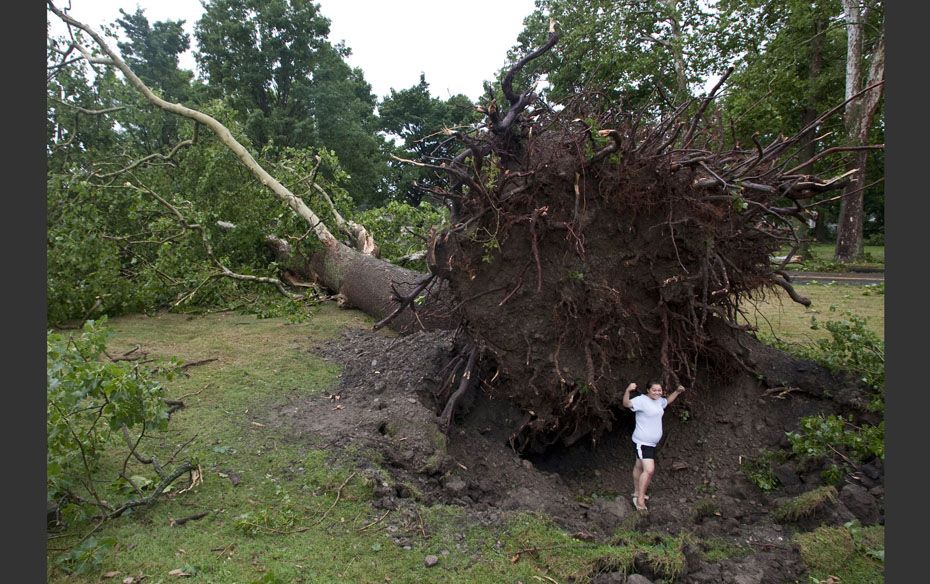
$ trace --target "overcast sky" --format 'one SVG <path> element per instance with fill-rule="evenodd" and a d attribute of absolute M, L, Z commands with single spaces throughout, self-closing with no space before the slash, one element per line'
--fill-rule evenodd
<path fill-rule="evenodd" d="M 493 78 L 497 70 L 506 64 L 506 51 L 515 44 L 524 19 L 534 8 L 534 0 L 470 0 L 466 2 L 445 0 L 317 0 L 322 12 L 331 22 L 330 42 L 343 41 L 353 51 L 347 62 L 361 68 L 374 93 L 381 99 L 392 89 L 400 90 L 418 83 L 420 73 L 424 72 L 433 96 L 443 98 L 462 93 L 475 100 L 482 94 L 482 82 Z M 194 44 L 193 27 L 203 12 L 198 0 L 71 0 L 71 16 L 95 27 L 112 22 L 119 17 L 119 8 L 131 14 L 137 6 L 144 10 L 149 21 L 186 19 L 185 28 Z M 189 53 L 180 60 L 182 68 L 195 69 L 194 57 Z M 67 5 L 66 0 L 55 2 L 59 9 Z"/>

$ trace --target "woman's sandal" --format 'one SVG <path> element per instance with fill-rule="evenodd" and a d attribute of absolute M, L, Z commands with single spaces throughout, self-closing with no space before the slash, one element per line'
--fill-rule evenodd
<path fill-rule="evenodd" d="M 634 508 L 638 511 L 648 511 L 648 509 L 645 505 L 641 506 L 639 504 L 636 498 L 634 496 L 633 501 Z"/>

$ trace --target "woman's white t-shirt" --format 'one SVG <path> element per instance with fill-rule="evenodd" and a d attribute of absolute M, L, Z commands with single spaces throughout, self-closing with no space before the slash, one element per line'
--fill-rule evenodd
<path fill-rule="evenodd" d="M 633 443 L 650 446 L 656 446 L 663 436 L 662 417 L 668 402 L 666 398 L 653 399 L 646 395 L 640 395 L 630 400 L 631 408 L 635 413 L 635 429 L 632 436 Z"/>

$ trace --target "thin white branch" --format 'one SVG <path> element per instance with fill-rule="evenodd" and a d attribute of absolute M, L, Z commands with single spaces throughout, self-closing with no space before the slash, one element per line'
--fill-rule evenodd
<path fill-rule="evenodd" d="M 340 244 L 314 212 L 298 197 L 267 172 L 242 145 L 237 141 L 226 127 L 211 116 L 177 103 L 171 103 L 154 94 L 151 90 L 104 40 L 99 34 L 87 25 L 74 19 L 57 8 L 51 0 L 47 0 L 47 4 L 50 10 L 65 23 L 86 32 L 110 58 L 111 64 L 120 70 L 132 86 L 138 90 L 149 102 L 163 110 L 197 121 L 210 129 L 236 156 L 240 161 L 262 184 L 267 187 L 290 208 L 313 227 L 315 235 L 324 246 L 334 247 Z M 89 54 L 85 56 L 92 58 Z"/>
<path fill-rule="evenodd" d="M 127 108 L 124 106 L 117 106 L 103 109 L 93 110 L 84 108 L 75 104 L 70 103 L 54 97 L 49 97 L 50 100 L 56 102 L 85 114 L 92 115 L 100 115 L 120 111 Z"/>

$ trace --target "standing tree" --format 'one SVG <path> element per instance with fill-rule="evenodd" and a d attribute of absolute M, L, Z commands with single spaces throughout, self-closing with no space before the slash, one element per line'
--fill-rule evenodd
<path fill-rule="evenodd" d="M 150 86 L 162 92 L 163 97 L 170 101 L 189 101 L 192 96 L 192 87 L 193 73 L 179 68 L 179 56 L 190 48 L 189 36 L 183 31 L 184 21 L 159 21 L 151 25 L 140 7 L 131 15 L 120 9 L 121 16 L 116 22 L 123 30 L 128 40 L 116 43 L 127 63 Z"/>
<path fill-rule="evenodd" d="M 800 0 L 780 3 L 722 2 L 718 6 L 721 12 L 720 27 L 714 34 L 743 49 L 724 100 L 724 108 L 731 121 L 734 139 L 743 144 L 774 139 L 779 133 L 796 132 L 802 128 L 810 128 L 800 141 L 793 161 L 796 165 L 815 158 L 818 148 L 829 148 L 843 144 L 842 120 L 826 120 L 823 124 L 811 125 L 821 112 L 842 99 L 845 41 L 842 28 L 832 25 L 838 10 L 836 3 L 829 0 L 814 1 Z M 834 207 L 820 206 L 816 215 L 815 232 L 823 235 L 827 221 L 835 219 Z M 804 256 L 809 239 L 806 221 L 798 223 L 800 245 L 795 253 Z M 798 169 L 803 173 L 831 172 L 824 164 L 834 161 L 827 159 L 820 163 L 815 162 Z"/>
<path fill-rule="evenodd" d="M 525 19 L 524 30 L 518 37 L 518 45 L 511 50 L 511 57 L 518 59 L 546 40 L 548 18 L 556 19 L 566 32 L 557 49 L 527 66 L 525 77 L 534 80 L 544 73 L 550 87 L 545 93 L 554 100 L 564 100 L 582 89 L 601 91 L 607 102 L 616 103 L 622 98 L 626 108 L 632 111 L 657 101 L 652 97 L 657 91 L 667 96 L 666 107 L 692 96 L 693 85 L 703 82 L 708 72 L 721 72 L 726 67 L 715 67 L 713 63 L 726 61 L 716 57 L 716 45 L 705 37 L 704 31 L 711 17 L 706 8 L 694 0 L 674 0 L 573 2 L 561 0 L 539 0 L 535 11 Z"/>
<path fill-rule="evenodd" d="M 397 150 L 397 156 L 401 158 L 413 158 L 437 164 L 455 157 L 457 145 L 444 130 L 456 129 L 476 123 L 481 119 L 469 97 L 460 94 L 453 96 L 444 101 L 430 95 L 425 75 L 421 74 L 419 84 L 399 91 L 391 90 L 390 94 L 383 99 L 379 107 L 380 129 L 392 136 L 400 138 L 403 142 Z M 434 170 L 396 162 L 392 165 L 395 173 L 393 181 L 395 198 L 402 198 L 412 205 L 418 205 L 429 187 L 435 185 Z"/>
<path fill-rule="evenodd" d="M 229 98 L 244 124 L 250 140 L 259 148 L 271 144 L 277 147 L 324 147 L 335 151 L 348 175 L 348 189 L 359 203 L 372 204 L 382 200 L 383 158 L 380 138 L 376 134 L 377 120 L 373 113 L 376 101 L 360 70 L 349 67 L 343 60 L 350 54 L 348 48 L 328 42 L 329 22 L 320 12 L 317 3 L 297 0 L 210 0 L 204 3 L 205 11 L 195 30 L 199 48 L 196 58 L 215 95 Z"/>
<path fill-rule="evenodd" d="M 846 79 L 846 96 L 848 101 L 844 115 L 847 145 L 854 148 L 866 145 L 882 95 L 885 58 L 884 11 L 882 2 L 863 5 L 857 0 L 843 0 L 847 34 Z M 835 259 L 841 262 L 855 261 L 863 256 L 864 192 L 867 187 L 866 180 L 867 156 L 865 150 L 856 150 L 851 156 L 847 167 L 853 178 L 843 193 L 838 223 Z M 863 86 L 870 89 L 859 99 L 851 100 L 852 95 L 862 92 Z M 864 49 L 867 36 L 874 39 L 870 50 Z M 868 76 L 863 79 L 863 66 L 868 63 Z M 872 35 L 866 35 L 866 31 L 875 31 Z"/>
<path fill-rule="evenodd" d="M 120 9 L 121 16 L 116 22 L 123 30 L 128 40 L 116 43 L 127 63 L 146 83 L 159 92 L 167 100 L 173 102 L 189 102 L 194 98 L 193 72 L 181 69 L 179 65 L 179 56 L 190 48 L 189 36 L 183 31 L 184 21 L 163 21 L 150 24 L 142 9 L 137 9 L 135 13 L 129 14 Z M 133 127 L 140 142 L 146 144 L 151 152 L 178 142 L 180 133 L 178 118 L 166 118 L 153 136 L 148 131 L 150 124 L 142 123 Z"/>

